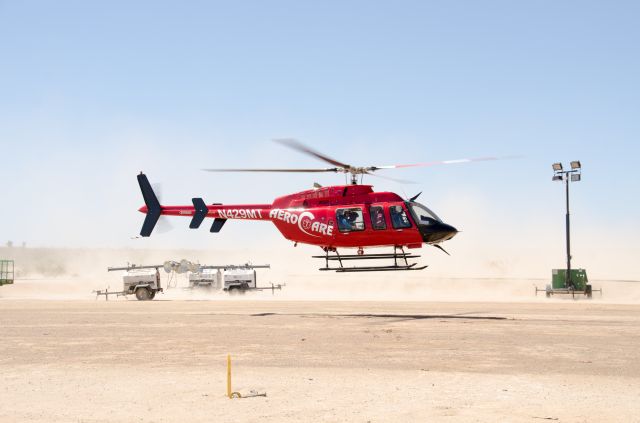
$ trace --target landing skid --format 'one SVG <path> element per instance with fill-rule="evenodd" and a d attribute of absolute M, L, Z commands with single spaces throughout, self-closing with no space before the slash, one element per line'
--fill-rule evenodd
<path fill-rule="evenodd" d="M 340 255 L 337 250 L 325 248 L 325 256 L 311 256 L 314 258 L 325 259 L 325 267 L 318 269 L 321 271 L 351 272 L 395 271 L 423 270 L 429 266 L 417 266 L 417 263 L 409 263 L 407 259 L 419 258 L 419 255 L 406 253 L 402 247 L 394 247 L 394 253 L 370 254 L 344 255 Z M 379 266 L 361 266 L 343 267 L 343 261 L 356 260 L 391 260 L 395 261 L 393 265 Z M 330 267 L 330 262 L 334 263 L 337 261 L 339 266 Z M 330 252 L 334 252 L 336 256 L 330 256 Z M 404 262 L 404 264 L 398 263 L 399 260 Z"/>

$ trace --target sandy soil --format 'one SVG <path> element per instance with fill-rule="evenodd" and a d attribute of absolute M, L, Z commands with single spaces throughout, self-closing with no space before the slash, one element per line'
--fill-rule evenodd
<path fill-rule="evenodd" d="M 82 301 L 20 300 L 0 298 L 0 422 L 255 422 L 323 421 L 387 422 L 426 421 L 558 421 L 565 422 L 640 421 L 640 307 L 633 305 L 619 305 L 580 301 L 521 303 L 340 302 L 322 301 Z M 234 389 L 241 393 L 266 392 L 267 396 L 229 400 L 224 395 L 226 354 L 232 354 Z"/>

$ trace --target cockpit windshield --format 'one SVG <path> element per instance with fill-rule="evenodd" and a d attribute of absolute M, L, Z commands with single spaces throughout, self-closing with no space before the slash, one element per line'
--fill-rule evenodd
<path fill-rule="evenodd" d="M 411 211 L 417 223 L 425 225 L 431 224 L 437 222 L 442 222 L 442 220 L 432 211 L 425 206 L 416 202 L 409 202 L 407 204 Z"/>

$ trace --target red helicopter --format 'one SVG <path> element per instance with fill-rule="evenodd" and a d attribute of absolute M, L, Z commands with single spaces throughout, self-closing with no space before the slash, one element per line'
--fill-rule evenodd
<path fill-rule="evenodd" d="M 351 184 L 322 187 L 316 183 L 312 189 L 276 198 L 272 204 L 223 205 L 219 203 L 205 204 L 202 198 L 192 198 L 193 205 L 183 206 L 161 206 L 146 176 L 142 173 L 136 176 L 146 205 L 138 210 L 146 215 L 140 234 L 144 238 L 150 235 L 161 215 L 186 216 L 191 217 L 190 228 L 197 229 L 206 217 L 215 218 L 209 232 L 218 233 L 228 219 L 272 221 L 286 239 L 295 242 L 320 246 L 326 254 L 312 257 L 325 259 L 325 267 L 318 270 L 334 270 L 340 272 L 405 270 L 421 270 L 427 268 L 408 261 L 420 256 L 405 252 L 405 247 L 410 249 L 421 248 L 423 243 L 436 247 L 448 254 L 439 244 L 452 238 L 458 233 L 457 229 L 441 220 L 433 211 L 416 201 L 419 194 L 407 200 L 392 192 L 375 192 L 371 185 L 362 184 L 362 177 L 382 169 L 389 169 L 492 160 L 498 159 L 493 157 L 386 166 L 355 167 L 335 160 L 314 150 L 295 140 L 275 140 L 284 145 L 327 162 L 335 167 L 315 169 L 202 169 L 211 172 L 326 172 L 343 173 L 351 178 Z M 394 260 L 392 265 L 374 265 L 346 267 L 342 261 L 373 260 Z M 393 247 L 393 253 L 365 254 L 364 249 L 373 247 Z M 357 254 L 340 255 L 337 248 L 357 248 Z"/>

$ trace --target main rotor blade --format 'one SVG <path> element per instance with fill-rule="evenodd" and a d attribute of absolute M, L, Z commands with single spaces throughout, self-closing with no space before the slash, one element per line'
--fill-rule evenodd
<path fill-rule="evenodd" d="M 315 157 L 319 159 L 329 163 L 335 166 L 343 168 L 351 168 L 352 166 L 338 161 L 331 158 L 308 147 L 299 141 L 295 139 L 274 139 L 274 141 L 286 146 L 290 148 L 298 151 Z"/>
<path fill-rule="evenodd" d="M 367 168 L 367 170 L 374 171 L 381 169 L 391 169 L 413 167 L 427 167 L 440 165 L 457 164 L 475 162 L 486 161 L 490 161 L 510 159 L 518 158 L 521 156 L 507 156 L 505 157 L 488 157 L 470 158 L 451 160 L 438 161 L 426 162 L 410 164 L 404 164 L 381 166 L 374 166 Z"/>
<path fill-rule="evenodd" d="M 416 181 L 400 179 L 390 177 L 372 173 L 368 172 L 365 174 L 375 177 L 388 180 L 399 183 L 404 184 L 414 184 L 418 183 Z"/>
<path fill-rule="evenodd" d="M 308 173 L 331 172 L 337 172 L 343 169 L 335 168 L 313 169 L 266 169 L 244 168 L 231 168 L 229 169 L 202 169 L 203 171 L 212 172 L 287 172 Z"/>

